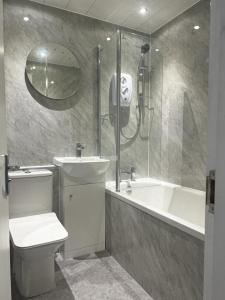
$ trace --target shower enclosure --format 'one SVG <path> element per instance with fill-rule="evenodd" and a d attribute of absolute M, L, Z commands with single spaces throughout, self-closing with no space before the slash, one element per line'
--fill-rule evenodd
<path fill-rule="evenodd" d="M 100 104 L 101 112 L 99 116 L 101 120 L 101 155 L 112 159 L 113 167 L 107 175 L 108 181 L 106 187 L 106 249 L 144 288 L 155 299 L 203 299 L 204 250 L 205 228 L 205 174 L 207 158 L 207 146 L 208 68 L 209 14 L 207 20 L 208 2 L 203 1 L 150 35 L 139 34 L 122 29 L 116 32 L 101 48 L 100 63 L 101 77 L 99 81 L 101 85 L 99 89 L 101 98 Z M 132 167 L 136 169 L 138 179 L 130 185 L 125 182 Z M 200 14 L 202 17 L 201 30 L 196 31 L 193 27 L 193 20 L 200 22 Z"/>
<path fill-rule="evenodd" d="M 151 54 L 151 45 L 150 36 L 126 30 L 119 29 L 103 44 L 98 46 L 97 53 L 97 73 L 98 133 L 98 155 L 109 158 L 111 162 L 111 166 L 107 175 L 107 180 L 116 180 L 116 190 L 120 191 L 120 181 L 126 178 L 132 166 L 140 177 L 149 177 L 151 170 L 150 164 L 151 148 L 150 141 L 160 144 L 160 135 L 155 140 L 151 139 L 151 135 L 153 130 L 159 129 L 153 126 L 155 114 L 159 121 L 161 111 L 154 107 L 151 97 L 151 79 L 154 75 L 151 70 L 152 59 L 156 59 Z"/>

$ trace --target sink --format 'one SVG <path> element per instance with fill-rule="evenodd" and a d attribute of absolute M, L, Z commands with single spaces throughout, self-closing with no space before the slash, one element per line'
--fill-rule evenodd
<path fill-rule="evenodd" d="M 64 172 L 73 177 L 80 178 L 90 178 L 103 175 L 107 170 L 109 166 L 110 161 L 99 157 L 94 156 L 92 157 L 80 157 L 82 158 L 76 157 L 54 157 L 53 161 L 55 165 L 60 167 L 62 168 Z"/>

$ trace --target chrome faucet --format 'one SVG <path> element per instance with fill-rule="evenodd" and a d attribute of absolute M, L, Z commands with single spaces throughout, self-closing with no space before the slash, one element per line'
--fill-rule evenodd
<path fill-rule="evenodd" d="M 8 168 L 9 171 L 19 171 L 20 170 L 20 166 L 18 165 L 9 165 Z"/>
<path fill-rule="evenodd" d="M 132 193 L 132 188 L 131 181 L 129 180 L 127 180 L 126 191 L 128 193 Z"/>
<path fill-rule="evenodd" d="M 126 174 L 130 175 L 130 180 L 132 181 L 136 181 L 135 167 L 131 167 L 130 170 L 131 171 L 121 171 L 121 174 Z"/>
<path fill-rule="evenodd" d="M 130 171 L 131 177 L 131 181 L 136 181 L 136 172 L 135 167 L 131 167 L 131 173 Z"/>
<path fill-rule="evenodd" d="M 81 143 L 76 143 L 76 155 L 77 157 L 81 157 L 82 155 L 82 150 L 85 149 L 86 145 Z"/>

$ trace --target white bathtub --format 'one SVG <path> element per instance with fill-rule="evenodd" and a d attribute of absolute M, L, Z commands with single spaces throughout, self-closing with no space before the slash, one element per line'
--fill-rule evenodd
<path fill-rule="evenodd" d="M 132 192 L 130 193 L 126 192 L 126 182 L 121 182 L 121 192 L 115 192 L 115 183 L 111 182 L 107 182 L 106 187 L 106 191 L 115 197 L 151 215 L 160 219 L 165 222 L 182 230 L 204 241 L 205 223 L 205 192 L 172 184 L 148 178 L 143 178 L 131 183 L 132 187 Z"/>

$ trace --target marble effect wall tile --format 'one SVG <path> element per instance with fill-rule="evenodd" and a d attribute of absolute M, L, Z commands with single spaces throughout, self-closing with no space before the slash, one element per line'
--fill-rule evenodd
<path fill-rule="evenodd" d="M 96 155 L 97 147 L 97 128 L 96 109 L 97 105 L 96 90 L 97 83 L 96 72 L 96 48 L 98 44 L 102 45 L 101 58 L 101 83 L 102 115 L 113 114 L 110 118 L 102 123 L 102 154 L 112 160 L 111 166 L 106 179 L 113 179 L 115 175 L 115 112 L 110 111 L 110 81 L 116 70 L 116 26 L 72 13 L 23 0 L 10 0 L 4 2 L 5 57 L 7 116 L 8 149 L 11 164 L 26 165 L 38 165 L 51 163 L 54 156 L 75 155 L 75 142 L 82 142 L 87 144 L 84 155 Z M 27 88 L 24 75 L 27 55 L 35 47 L 47 43 L 58 43 L 63 45 L 75 54 L 81 66 L 82 75 L 80 91 L 66 102 L 45 100 L 35 101 Z M 144 36 L 135 36 L 129 35 L 124 32 L 123 49 L 122 57 L 123 61 L 123 70 L 132 73 L 134 84 L 134 97 L 132 105 L 132 110 L 129 117 L 128 129 L 134 132 L 136 128 L 136 80 L 138 61 L 140 57 L 140 47 L 148 39 Z M 131 143 L 127 143 L 122 150 L 122 168 L 134 164 L 141 177 L 146 176 L 148 167 L 148 143 L 139 136 Z M 30 17 L 30 21 L 26 23 L 22 20 L 25 15 Z M 111 36 L 111 42 L 106 42 L 106 36 Z M 140 150 L 143 155 L 139 156 Z"/>
<path fill-rule="evenodd" d="M 107 194 L 106 199 L 106 246 L 112 255 L 144 288 L 154 299 L 167 300 L 202 300 L 203 294 L 203 274 L 204 246 L 203 242 L 185 233 L 180 230 L 165 223 Z"/>
<path fill-rule="evenodd" d="M 94 51 L 98 43 L 102 43 L 108 34 L 112 34 L 115 29 L 112 25 L 71 13 L 30 2 L 21 0 L 17 1 L 11 0 L 4 2 L 5 59 L 7 118 L 8 147 L 11 164 L 28 165 L 35 165 L 51 163 L 54 155 L 75 155 L 75 143 L 79 141 L 87 144 L 85 155 L 96 155 L 96 144 L 97 132 L 95 83 L 96 79 L 96 55 Z M 77 57 L 81 65 L 82 73 L 81 87 L 78 93 L 69 100 L 75 104 L 68 108 L 61 103 L 61 107 L 53 101 L 51 107 L 45 107 L 33 99 L 27 88 L 24 75 L 27 55 L 34 46 L 50 43 L 60 43 L 72 51 Z M 25 15 L 30 17 L 30 21 L 26 23 L 22 20 Z"/>
<path fill-rule="evenodd" d="M 43 165 L 51 163 L 54 156 L 75 155 L 75 144 L 80 141 L 87 144 L 85 155 L 96 155 L 96 103 L 94 85 L 96 78 L 95 66 L 96 60 L 94 50 L 98 42 L 102 42 L 108 33 L 113 31 L 113 27 L 91 19 L 56 9 L 30 2 L 21 0 L 17 1 L 11 0 L 4 2 L 5 64 L 5 79 L 6 91 L 8 151 L 11 164 L 26 166 L 33 165 Z M 32 97 L 26 84 L 25 77 L 25 69 L 27 57 L 32 48 L 48 43 L 60 43 L 72 51 L 78 57 L 82 71 L 82 83 L 78 94 L 68 100 L 74 105 L 65 106 L 63 101 L 49 101 L 42 105 Z M 58 213 L 59 209 L 58 170 L 52 169 L 54 175 L 53 180 L 53 210 Z M 22 18 L 29 15 L 30 21 L 26 23 Z"/>
<path fill-rule="evenodd" d="M 158 177 L 162 179 L 189 187 L 204 190 L 205 184 L 207 153 L 207 128 L 208 80 L 209 31 L 210 19 L 209 21 L 210 5 L 208 0 L 202 0 L 196 5 L 163 27 L 152 35 L 152 51 L 158 48 L 160 52 L 156 52 L 151 56 L 152 60 L 153 70 L 151 84 L 151 98 L 154 107 L 156 101 L 161 112 L 162 120 L 161 124 L 154 123 L 155 129 L 151 138 L 150 157 L 150 176 Z M 196 31 L 193 28 L 195 24 L 200 25 L 200 30 Z M 161 143 L 161 150 L 158 148 Z"/>
<path fill-rule="evenodd" d="M 109 115 L 107 120 L 102 123 L 102 154 L 112 160 L 111 167 L 106 179 L 113 179 L 115 175 L 115 113 L 110 108 L 110 78 L 116 70 L 116 28 L 112 25 L 71 13 L 29 2 L 22 0 L 4 1 L 5 59 L 8 149 L 11 164 L 32 165 L 51 163 L 54 155 L 75 155 L 75 142 L 81 141 L 87 144 L 84 155 L 95 155 L 97 146 L 96 93 L 96 45 L 102 43 L 102 114 Z M 207 118 L 207 91 L 209 24 L 209 0 L 202 0 L 201 2 L 174 20 L 152 35 L 152 44 L 150 80 L 150 96 L 146 101 L 153 109 L 145 118 L 139 133 L 133 141 L 127 141 L 122 136 L 121 159 L 121 169 L 134 165 L 138 175 L 142 177 L 148 175 L 194 188 L 204 189 L 205 183 L 206 150 L 207 134 L 206 130 Z M 52 103 L 48 103 L 47 107 L 34 100 L 28 90 L 24 78 L 24 70 L 27 56 L 31 48 L 47 42 L 51 42 L 63 44 L 76 54 L 81 65 L 83 79 L 79 93 L 70 99 L 68 105 Z M 127 122 L 123 129 L 127 135 L 132 135 L 137 128 L 136 89 L 137 66 L 140 58 L 140 48 L 143 43 L 150 42 L 148 38 L 143 36 L 133 36 L 124 32 L 122 42 L 122 71 L 132 74 L 134 85 L 133 99 L 128 119 L 122 112 L 122 123 Z M 192 29 L 196 21 L 202 29 L 195 33 Z M 30 22 L 26 23 L 22 20 L 25 14 L 30 16 Z M 105 43 L 108 35 L 112 36 L 110 43 Z M 159 53 L 154 52 L 155 47 L 160 49 Z"/>

